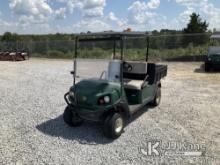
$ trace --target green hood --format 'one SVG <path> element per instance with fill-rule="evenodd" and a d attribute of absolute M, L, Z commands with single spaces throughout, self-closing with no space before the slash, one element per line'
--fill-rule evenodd
<path fill-rule="evenodd" d="M 109 82 L 105 80 L 95 79 L 85 79 L 87 80 L 83 80 L 78 83 L 69 90 L 73 91 L 75 94 L 76 100 L 78 105 L 84 106 L 92 108 L 92 107 L 97 106 L 98 99 L 103 96 L 108 95 L 112 96 L 111 97 L 112 102 L 111 104 L 118 100 L 120 97 L 121 90 L 120 85 L 119 83 Z"/>

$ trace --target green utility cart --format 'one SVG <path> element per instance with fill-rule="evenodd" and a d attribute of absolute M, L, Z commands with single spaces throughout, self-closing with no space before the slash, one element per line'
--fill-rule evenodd
<path fill-rule="evenodd" d="M 70 126 L 76 127 L 81 125 L 86 120 L 102 123 L 104 135 L 114 139 L 119 137 L 122 133 L 127 120 L 130 117 L 144 106 L 148 104 L 152 106 L 158 106 L 161 99 L 161 79 L 167 75 L 167 65 L 160 65 L 153 63 L 148 63 L 149 34 L 139 32 L 104 32 L 102 33 L 89 33 L 76 35 L 75 46 L 74 69 L 71 73 L 73 76 L 73 85 L 64 97 L 67 105 L 63 115 L 64 121 Z M 82 78 L 78 80 L 80 76 L 78 71 L 79 63 L 78 57 L 79 53 L 78 47 L 81 43 L 86 42 L 86 44 L 91 50 L 95 42 L 101 42 L 113 42 L 112 55 L 112 59 L 107 62 L 107 69 L 102 71 L 98 77 L 86 78 Z M 146 43 L 146 59 L 142 61 L 129 61 L 123 60 L 126 55 L 125 51 L 126 47 L 126 41 L 130 38 L 142 38 Z M 84 68 L 84 72 L 93 71 L 95 67 L 90 68 L 90 65 L 85 64 Z M 119 43 L 119 49 L 117 48 L 115 43 Z M 116 51 L 120 51 L 117 55 Z"/>

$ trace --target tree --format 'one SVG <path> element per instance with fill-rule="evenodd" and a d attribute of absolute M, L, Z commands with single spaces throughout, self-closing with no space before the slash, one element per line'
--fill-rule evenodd
<path fill-rule="evenodd" d="M 188 36 L 188 35 L 184 37 L 184 45 L 188 45 L 191 44 L 196 45 L 203 44 L 207 42 L 207 35 L 205 34 L 207 31 L 209 25 L 208 24 L 206 21 L 202 21 L 199 14 L 193 13 L 190 16 L 190 20 L 188 24 L 187 23 L 187 27 L 183 29 L 184 34 L 193 34 L 191 35 L 193 36 Z M 192 35 L 199 32 L 201 35 Z"/>
<path fill-rule="evenodd" d="M 13 33 L 13 34 L 9 32 L 5 32 L 1 38 L 2 44 L 5 46 L 1 49 L 3 49 L 7 51 L 16 51 L 17 49 L 16 41 L 20 40 L 19 39 L 19 36 L 15 33 Z"/>
<path fill-rule="evenodd" d="M 15 33 L 13 33 L 13 34 L 9 32 L 5 32 L 2 37 L 1 40 L 4 41 L 8 42 L 13 41 L 15 41 L 19 40 L 19 36 Z"/>
<path fill-rule="evenodd" d="M 192 14 L 190 17 L 190 21 L 187 25 L 187 26 L 184 30 L 185 33 L 205 33 L 207 30 L 209 25 L 208 24 L 206 21 L 202 21 L 202 19 L 201 19 L 199 14 L 193 13 Z"/>

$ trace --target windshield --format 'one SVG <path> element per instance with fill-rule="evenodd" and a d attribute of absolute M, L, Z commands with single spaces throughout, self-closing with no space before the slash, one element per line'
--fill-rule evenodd
<path fill-rule="evenodd" d="M 74 61 L 75 68 L 74 66 L 75 70 L 76 82 L 78 82 L 82 80 L 83 79 L 91 79 L 106 80 L 112 82 L 120 82 L 121 78 L 121 61 L 119 60 L 107 60 L 89 59 L 78 59 Z"/>
<path fill-rule="evenodd" d="M 121 47 L 120 42 L 119 40 L 113 41 L 115 40 L 106 40 L 108 41 L 102 40 L 97 40 L 92 41 L 80 41 L 78 44 L 77 54 L 77 58 L 74 63 L 76 65 L 74 68 L 76 75 L 76 82 L 77 82 L 83 79 L 91 79 L 107 80 L 113 82 L 120 82 L 120 72 L 121 61 L 119 60 L 121 57 Z M 114 59 L 119 59 L 117 60 L 112 60 Z"/>
<path fill-rule="evenodd" d="M 122 53 L 125 61 L 130 60 L 146 60 L 146 38 L 140 37 L 138 38 L 126 38 L 122 44 L 120 40 L 80 40 L 78 44 L 77 51 L 77 58 L 74 63 L 75 65 L 74 69 L 75 73 L 76 82 L 77 82 L 83 79 L 90 79 L 90 78 L 110 81 L 111 82 L 121 82 L 121 55 Z"/>

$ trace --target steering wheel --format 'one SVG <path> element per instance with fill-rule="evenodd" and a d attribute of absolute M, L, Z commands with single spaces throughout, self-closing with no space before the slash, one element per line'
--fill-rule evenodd
<path fill-rule="evenodd" d="M 132 65 L 126 62 L 125 63 L 124 61 L 123 66 L 124 71 L 129 72 L 131 72 L 133 68 Z"/>

